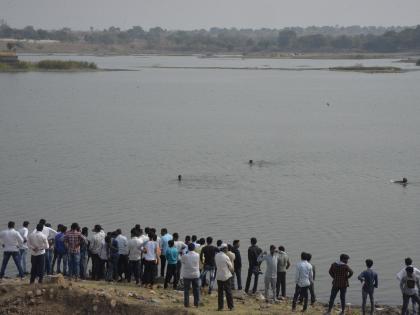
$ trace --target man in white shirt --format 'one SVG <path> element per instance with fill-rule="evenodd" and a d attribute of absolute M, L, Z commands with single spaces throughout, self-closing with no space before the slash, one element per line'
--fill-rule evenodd
<path fill-rule="evenodd" d="M 57 231 L 56 231 L 49 226 L 45 225 L 47 224 L 45 219 L 40 219 L 39 224 L 42 224 L 43 226 L 42 233 L 47 237 L 47 241 L 48 240 L 54 239 L 57 234 Z M 37 231 L 37 229 L 35 228 L 32 233 L 36 233 Z"/>
<path fill-rule="evenodd" d="M 117 235 L 116 240 L 118 244 L 118 252 L 119 256 L 118 261 L 118 274 L 120 278 L 121 282 L 123 273 L 126 280 L 127 280 L 129 266 L 128 265 L 128 255 L 129 251 L 128 246 L 128 241 L 126 236 L 122 235 L 122 233 L 121 229 L 117 229 L 116 232 Z"/>
<path fill-rule="evenodd" d="M 264 261 L 266 262 L 266 270 L 264 279 L 265 289 L 264 297 L 268 300 L 268 291 L 271 284 L 273 302 L 277 300 L 276 294 L 277 272 L 277 268 L 280 261 L 280 256 L 274 245 L 270 245 L 270 253 L 264 252 L 257 258 L 257 262 L 260 263 Z"/>
<path fill-rule="evenodd" d="M 200 299 L 200 286 L 199 279 L 200 275 L 199 266 L 199 255 L 194 250 L 195 247 L 193 243 L 188 244 L 188 252 L 185 254 L 181 253 L 182 273 L 183 280 L 184 284 L 184 306 L 189 308 L 189 290 L 191 285 L 192 285 L 194 300 L 194 306 L 198 307 Z"/>
<path fill-rule="evenodd" d="M 19 232 L 14 229 L 16 223 L 12 221 L 8 223 L 8 229 L 4 230 L 0 232 L 0 241 L 4 250 L 3 255 L 3 260 L 0 272 L 0 281 L 4 277 L 5 271 L 10 258 L 11 256 L 18 270 L 20 278 L 23 278 L 24 276 L 20 261 L 19 249 L 23 244 L 23 239 Z"/>
<path fill-rule="evenodd" d="M 50 227 L 52 226 L 48 223 L 47 224 L 45 219 L 40 219 L 39 224 L 43 224 L 43 228 L 42 233 L 46 236 L 49 243 L 49 248 L 46 250 L 45 255 L 45 260 L 44 267 L 47 274 L 52 274 L 52 266 L 53 254 L 54 248 L 53 248 L 55 236 L 57 235 L 57 231 L 56 231 Z M 36 229 L 32 232 L 32 233 L 36 233 Z"/>
<path fill-rule="evenodd" d="M 92 264 L 92 280 L 99 280 L 103 278 L 103 274 L 102 261 L 100 257 L 101 248 L 102 248 L 105 237 L 105 232 L 99 224 L 95 225 L 89 240 L 89 250 L 91 254 Z"/>
<path fill-rule="evenodd" d="M 30 283 L 33 284 L 37 276 L 38 278 L 38 282 L 42 283 L 44 273 L 45 253 L 49 246 L 47 238 L 43 232 L 43 224 L 38 224 L 35 232 L 31 233 L 28 237 L 28 247 L 31 253 L 31 265 L 32 263 L 31 272 Z"/>
<path fill-rule="evenodd" d="M 406 267 L 413 267 L 413 272 L 416 277 L 420 278 L 420 270 L 417 268 L 413 266 L 413 262 L 411 258 L 410 257 L 406 257 L 408 258 L 405 258 L 405 264 L 406 266 L 397 273 L 396 277 L 399 282 L 400 283 L 403 277 L 404 277 L 407 275 L 406 271 Z M 413 314 L 416 314 L 416 302 L 412 299 L 411 298 L 413 310 Z"/>
<path fill-rule="evenodd" d="M 223 242 L 219 248 L 220 252 L 215 255 L 216 273 L 216 277 L 218 288 L 218 309 L 219 311 L 223 310 L 224 306 L 224 293 L 226 294 L 226 298 L 228 306 L 228 308 L 232 311 L 234 307 L 232 294 L 231 289 L 231 283 L 230 279 L 233 275 L 234 269 L 233 265 L 231 261 L 227 255 L 228 246 Z"/>
<path fill-rule="evenodd" d="M 144 246 L 145 253 L 144 258 L 145 267 L 144 272 L 143 283 L 151 289 L 152 289 L 154 284 L 157 273 L 157 267 L 159 263 L 160 256 L 158 253 L 159 245 L 157 241 L 157 235 L 150 232 L 149 237 L 150 239 Z"/>
<path fill-rule="evenodd" d="M 28 230 L 29 222 L 24 220 L 22 228 L 18 230 L 23 239 L 23 243 L 21 247 L 20 245 L 19 251 L 21 260 L 20 261 L 22 269 L 24 274 L 27 274 L 27 264 L 26 260 L 28 249 L 27 245 L 28 233 L 29 232 Z"/>
<path fill-rule="evenodd" d="M 139 237 L 140 231 L 134 228 L 131 231 L 131 238 L 128 242 L 128 247 L 129 255 L 128 253 L 129 262 L 129 266 L 127 278 L 127 282 L 131 282 L 131 277 L 133 274 L 137 285 L 140 281 L 140 264 L 142 253 L 141 249 L 143 244 Z"/>
<path fill-rule="evenodd" d="M 173 237 L 174 244 L 175 248 L 179 251 L 177 252 L 180 253 L 178 257 L 177 267 L 175 276 L 176 280 L 173 281 L 176 281 L 178 284 L 181 276 L 182 265 L 181 260 L 181 253 L 184 254 L 185 254 L 187 247 L 185 243 L 181 241 L 179 241 L 179 234 L 174 232 Z"/>
<path fill-rule="evenodd" d="M 292 305 L 292 311 L 295 311 L 296 307 L 297 300 L 299 296 L 303 296 L 303 312 L 305 312 L 307 308 L 308 304 L 308 290 L 310 286 L 313 281 L 313 274 L 312 265 L 308 261 L 308 254 L 302 251 L 301 256 L 301 260 L 296 266 L 296 273 L 295 277 L 296 287 Z"/>

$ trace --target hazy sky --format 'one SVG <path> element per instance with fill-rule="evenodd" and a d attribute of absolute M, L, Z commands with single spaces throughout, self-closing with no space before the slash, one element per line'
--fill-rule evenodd
<path fill-rule="evenodd" d="M 84 30 L 92 26 L 99 29 L 115 26 L 127 29 L 134 25 L 139 25 L 146 28 L 157 26 L 169 29 L 189 29 L 217 27 L 258 28 L 264 27 L 279 28 L 287 26 L 334 25 L 381 25 L 385 26 L 396 25 L 413 25 L 420 24 L 420 0 L 0 0 L 0 17 L 13 27 L 32 25 L 36 28 L 60 28 L 65 26 L 73 29 Z"/>

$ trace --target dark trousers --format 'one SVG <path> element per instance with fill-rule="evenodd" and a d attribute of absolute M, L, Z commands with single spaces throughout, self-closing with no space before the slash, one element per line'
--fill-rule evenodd
<path fill-rule="evenodd" d="M 45 250 L 45 263 L 44 265 L 45 271 L 48 275 L 52 274 L 52 266 L 53 256 L 54 250 L 50 248 Z"/>
<path fill-rule="evenodd" d="M 113 280 L 116 281 L 118 278 L 118 266 L 119 256 L 112 256 L 107 260 L 106 265 L 106 280 L 109 282 Z"/>
<path fill-rule="evenodd" d="M 18 270 L 20 278 L 24 277 L 24 276 L 20 261 L 21 260 L 19 251 L 12 252 L 10 251 L 5 251 L 3 254 L 3 259 L 1 268 L 0 273 L 0 279 L 4 277 L 5 271 L 8 263 L 10 259 L 11 256 Z"/>
<path fill-rule="evenodd" d="M 178 285 L 180 278 L 182 265 L 181 261 L 178 261 L 176 267 L 176 273 L 174 281 L 178 284 L 176 285 Z"/>
<path fill-rule="evenodd" d="M 91 254 L 92 264 L 92 279 L 95 280 L 99 280 L 103 278 L 103 274 L 104 266 L 105 265 L 100 258 L 98 254 Z"/>
<path fill-rule="evenodd" d="M 95 280 L 98 280 L 105 279 L 106 275 L 106 272 L 107 260 L 104 260 L 99 258 L 98 267 L 97 266 L 98 270 L 99 277 Z"/>
<path fill-rule="evenodd" d="M 228 307 L 229 309 L 233 309 L 234 306 L 231 288 L 231 284 L 230 279 L 224 281 L 217 280 L 218 290 L 218 309 L 221 310 L 224 308 L 224 293 L 226 294 L 226 298 Z"/>
<path fill-rule="evenodd" d="M 128 265 L 129 261 L 128 259 L 128 255 L 119 255 L 118 262 L 118 274 L 121 279 L 122 279 L 122 275 L 124 274 L 125 279 L 127 279 L 129 266 Z"/>
<path fill-rule="evenodd" d="M 366 309 L 366 304 L 368 295 L 370 300 L 371 305 L 371 309 L 370 313 L 373 314 L 374 312 L 375 307 L 374 306 L 374 289 L 366 289 L 362 288 L 362 314 L 365 315 Z"/>
<path fill-rule="evenodd" d="M 411 299 L 413 303 L 415 302 L 419 305 L 418 308 L 418 313 L 420 313 L 420 300 L 418 295 L 417 294 L 413 295 L 409 295 L 403 294 L 403 298 L 402 315 L 406 315 L 407 313 L 408 306 L 410 299 Z"/>
<path fill-rule="evenodd" d="M 143 283 L 152 285 L 154 284 L 157 268 L 155 261 L 151 261 L 145 260 L 145 268 L 143 278 Z"/>
<path fill-rule="evenodd" d="M 57 258 L 57 252 L 55 247 L 54 249 L 53 258 L 51 266 L 52 273 L 54 273 L 54 270 Z"/>
<path fill-rule="evenodd" d="M 277 273 L 276 292 L 276 296 L 278 299 L 281 289 L 281 295 L 282 297 L 286 297 L 286 272 L 279 272 Z"/>
<path fill-rule="evenodd" d="M 242 285 L 241 272 L 241 268 L 236 268 L 234 272 L 237 280 L 237 290 L 242 290 Z"/>
<path fill-rule="evenodd" d="M 309 286 L 301 287 L 300 286 L 296 284 L 296 286 L 292 304 L 292 309 L 293 311 L 296 307 L 296 304 L 299 297 L 300 296 L 303 300 L 303 311 L 306 311 L 308 304 L 308 294 Z"/>
<path fill-rule="evenodd" d="M 189 307 L 189 290 L 191 285 L 192 285 L 194 300 L 194 306 L 199 306 L 200 292 L 199 278 L 190 279 L 184 278 L 183 277 L 184 285 L 184 305 L 185 307 Z M 171 265 L 168 265 L 168 269 L 169 267 Z"/>
<path fill-rule="evenodd" d="M 344 312 L 346 304 L 345 302 L 346 292 L 347 288 L 338 288 L 333 286 L 331 290 L 330 301 L 329 299 L 329 304 L 328 308 L 329 312 L 332 310 L 334 303 L 336 297 L 338 292 L 340 292 L 340 298 L 342 311 Z"/>
<path fill-rule="evenodd" d="M 252 293 L 255 293 L 257 289 L 258 283 L 259 274 L 257 266 L 250 266 L 248 270 L 247 280 L 246 281 L 245 292 L 248 293 L 251 281 L 251 278 L 253 274 L 254 276 L 254 283 Z"/>
<path fill-rule="evenodd" d="M 162 278 L 165 276 L 165 272 L 166 260 L 166 256 L 164 255 L 160 255 L 160 261 L 161 265 L 160 274 Z"/>
<path fill-rule="evenodd" d="M 38 283 L 42 283 L 44 272 L 45 254 L 41 254 L 43 255 L 36 255 L 38 256 L 32 255 L 31 258 L 31 271 L 30 284 L 34 283 L 36 277 L 38 277 Z"/>
<path fill-rule="evenodd" d="M 176 276 L 177 268 L 177 264 L 168 264 L 167 267 L 166 275 L 164 284 L 164 288 L 167 288 L 170 281 L 173 276 L 174 279 L 173 284 L 173 288 L 176 289 L 177 287 L 177 281 Z"/>
<path fill-rule="evenodd" d="M 316 299 L 315 293 L 314 290 L 314 283 L 311 283 L 310 287 L 309 285 L 309 289 L 311 305 L 315 303 Z M 299 302 L 301 303 L 303 302 L 303 298 L 301 295 L 299 298 Z"/>
<path fill-rule="evenodd" d="M 129 262 L 129 267 L 127 273 L 127 277 L 126 277 L 128 282 L 131 282 L 131 278 L 133 274 L 137 285 L 140 281 L 140 260 L 132 261 L 131 259 Z"/>

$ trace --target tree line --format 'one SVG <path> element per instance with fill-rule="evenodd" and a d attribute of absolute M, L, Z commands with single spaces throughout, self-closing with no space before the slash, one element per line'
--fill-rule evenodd
<path fill-rule="evenodd" d="M 420 25 L 413 27 L 363 27 L 359 26 L 343 27 L 333 26 L 300 28 L 296 27 L 281 29 L 256 29 L 216 28 L 186 31 L 178 30 L 166 30 L 160 27 L 154 27 L 146 30 L 139 26 L 134 26 L 126 31 L 113 26 L 103 30 L 96 30 L 92 28 L 88 31 L 74 31 L 69 28 L 63 28 L 59 30 L 45 30 L 27 26 L 22 29 L 13 28 L 4 23 L 0 23 L 0 38 L 43 40 L 57 40 L 63 42 L 81 42 L 90 44 L 111 45 L 126 45 L 135 44 L 139 47 L 150 50 L 172 51 L 179 52 L 203 52 L 210 53 L 233 52 L 243 53 L 274 52 L 365 52 L 396 52 L 420 50 Z"/>

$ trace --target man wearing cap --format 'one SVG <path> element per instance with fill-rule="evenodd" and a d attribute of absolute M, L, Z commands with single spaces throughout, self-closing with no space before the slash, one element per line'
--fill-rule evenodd
<path fill-rule="evenodd" d="M 199 279 L 200 275 L 199 266 L 199 255 L 194 250 L 195 247 L 193 243 L 189 243 L 188 246 L 188 252 L 185 254 L 181 251 L 182 275 L 184 283 L 184 306 L 189 308 L 189 291 L 191 284 L 193 289 L 194 302 L 194 306 L 198 307 L 200 298 Z"/>
<path fill-rule="evenodd" d="M 231 274 L 234 272 L 233 264 L 227 255 L 228 246 L 224 243 L 222 243 L 219 248 L 220 252 L 215 255 L 215 262 L 217 270 L 216 277 L 217 282 L 218 286 L 218 309 L 219 311 L 223 310 L 224 306 L 224 293 L 226 294 L 226 298 L 229 310 L 233 310 L 234 306 L 233 301 L 231 287 L 231 282 L 230 278 L 234 275 Z"/>
<path fill-rule="evenodd" d="M 92 280 L 100 280 L 103 276 L 103 271 L 101 267 L 101 260 L 99 256 L 100 250 L 101 252 L 102 242 L 104 241 L 105 237 L 105 233 L 104 231 L 100 225 L 95 225 L 93 230 L 91 231 L 93 232 L 89 240 L 89 249 L 91 254 L 92 262 Z"/>

